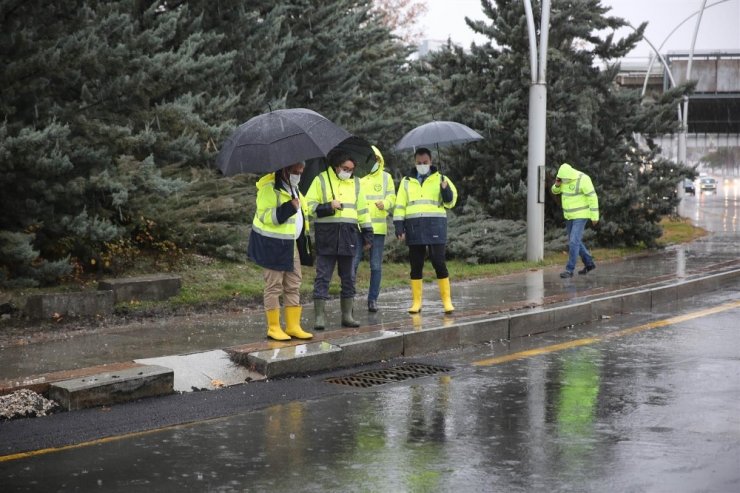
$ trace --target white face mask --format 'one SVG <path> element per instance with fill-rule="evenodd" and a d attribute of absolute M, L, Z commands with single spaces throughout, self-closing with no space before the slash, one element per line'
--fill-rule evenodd
<path fill-rule="evenodd" d="M 372 173 L 376 172 L 379 168 L 379 163 L 376 162 L 372 168 L 371 169 L 371 173 Z"/>
<path fill-rule="evenodd" d="M 348 180 L 352 175 L 352 173 L 350 172 L 345 171 L 341 171 L 336 175 L 342 180 Z"/>
<path fill-rule="evenodd" d="M 297 187 L 300 181 L 301 177 L 301 175 L 295 174 L 290 174 L 289 177 L 290 182 L 291 186 L 296 187 Z"/>
<path fill-rule="evenodd" d="M 416 167 L 417 173 L 420 175 L 425 175 L 429 173 L 430 171 L 430 167 L 432 167 L 428 164 L 417 164 Z"/>

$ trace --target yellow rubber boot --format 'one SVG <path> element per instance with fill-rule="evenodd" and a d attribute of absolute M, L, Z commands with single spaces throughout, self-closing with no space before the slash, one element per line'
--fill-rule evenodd
<path fill-rule="evenodd" d="M 451 300 L 451 294 L 449 278 L 442 279 L 438 279 L 438 282 L 441 300 L 442 300 L 444 311 L 447 314 L 454 312 L 454 307 Z"/>
<path fill-rule="evenodd" d="M 407 312 L 413 314 L 420 313 L 422 306 L 423 281 L 419 279 L 413 279 L 410 281 L 412 293 L 412 305 Z"/>
<path fill-rule="evenodd" d="M 266 315 L 268 326 L 267 336 L 275 340 L 282 341 L 289 340 L 292 338 L 282 330 L 280 326 L 280 312 L 279 307 L 278 309 L 266 310 Z"/>
<path fill-rule="evenodd" d="M 285 312 L 286 328 L 285 333 L 290 336 L 300 339 L 311 339 L 314 335 L 303 330 L 300 323 L 302 308 L 301 306 L 285 306 Z"/>

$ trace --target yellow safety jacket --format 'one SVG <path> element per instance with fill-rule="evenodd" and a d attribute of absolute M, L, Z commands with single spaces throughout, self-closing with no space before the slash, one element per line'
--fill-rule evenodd
<path fill-rule="evenodd" d="M 297 244 L 302 265 L 312 265 L 309 238 L 309 209 L 307 201 L 300 191 L 296 189 L 301 206 L 301 211 L 296 211 L 290 203 L 293 197 L 284 187 L 278 171 L 264 176 L 255 184 L 258 190 L 256 201 L 257 208 L 252 223 L 248 249 L 248 258 L 263 267 L 274 270 L 293 271 L 293 258 Z M 297 229 L 299 213 L 303 217 L 303 226 L 299 232 Z"/>
<path fill-rule="evenodd" d="M 364 196 L 369 211 L 369 215 L 372 225 L 373 233 L 377 235 L 387 235 L 387 222 L 386 218 L 393 213 L 393 209 L 396 201 L 396 194 L 395 185 L 391 175 L 385 171 L 383 166 L 381 164 L 377 170 L 365 176 L 361 180 L 361 190 Z M 383 200 L 384 210 L 380 209 L 375 205 L 378 200 Z"/>
<path fill-rule="evenodd" d="M 393 217 L 397 235 L 405 233 L 407 245 L 432 244 L 446 244 L 447 232 L 447 209 L 451 209 L 455 206 L 458 196 L 456 188 L 449 178 L 445 177 L 451 197 L 449 201 L 444 201 L 441 190 L 442 175 L 438 172 L 436 167 L 432 166 L 430 175 L 421 184 L 416 177 L 415 169 L 407 176 L 403 178 L 399 185 Z"/>
<path fill-rule="evenodd" d="M 315 234 L 316 252 L 320 255 L 354 255 L 357 247 L 357 230 L 371 231 L 372 227 L 364 196 L 361 192 L 360 179 L 356 177 L 346 180 L 340 180 L 334 170 L 330 168 L 315 177 L 306 195 L 308 206 L 315 223 Z M 339 200 L 342 206 L 340 210 L 333 210 L 330 205 L 331 200 Z"/>
<path fill-rule="evenodd" d="M 591 180 L 589 176 L 573 168 L 570 164 L 565 163 L 559 168 L 557 177 L 564 181 L 559 186 L 554 184 L 551 188 L 552 193 L 557 195 L 562 194 L 561 203 L 565 219 L 567 220 L 578 219 L 589 219 L 593 221 L 599 221 L 599 208 L 597 195 Z"/>

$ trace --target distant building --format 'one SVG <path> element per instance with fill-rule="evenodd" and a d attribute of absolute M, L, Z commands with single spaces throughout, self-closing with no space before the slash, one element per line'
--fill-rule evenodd
<path fill-rule="evenodd" d="M 425 56 L 432 51 L 436 51 L 440 49 L 447 44 L 447 40 L 433 39 L 424 39 L 419 43 L 417 51 L 416 56 L 420 58 Z"/>
<path fill-rule="evenodd" d="M 691 71 L 691 79 L 698 82 L 689 100 L 688 123 L 690 133 L 740 133 L 740 51 L 699 50 L 694 53 Z M 621 63 L 621 69 L 616 79 L 616 83 L 623 87 L 642 91 L 647 76 L 646 101 L 654 100 L 664 91 L 671 87 L 671 79 L 660 61 L 655 59 L 648 76 L 647 72 L 651 60 L 624 59 Z M 675 82 L 680 85 L 686 81 L 689 54 L 684 51 L 671 51 L 663 56 L 671 70 L 670 74 Z"/>
<path fill-rule="evenodd" d="M 620 71 L 616 78 L 616 82 L 619 86 L 631 89 L 636 89 L 641 91 L 645 85 L 646 74 L 649 67 L 650 69 L 650 74 L 647 79 L 647 84 L 645 94 L 645 99 L 656 99 L 664 90 L 664 69 L 662 64 L 657 59 L 650 68 L 650 59 L 622 59 L 620 67 Z"/>
<path fill-rule="evenodd" d="M 688 131 L 686 143 L 686 160 L 688 164 L 699 164 L 705 155 L 720 148 L 740 148 L 740 51 L 697 50 L 693 56 L 690 78 L 697 82 L 694 91 L 689 97 L 688 113 Z M 622 87 L 640 91 L 646 86 L 644 102 L 655 100 L 666 90 L 672 87 L 671 76 L 677 85 L 683 84 L 687 79 L 689 53 L 685 51 L 671 51 L 663 56 L 670 70 L 670 75 L 659 60 L 655 61 L 648 74 L 649 60 L 626 59 L 621 61 L 620 71 L 616 78 L 616 83 Z M 678 134 L 659 136 L 656 140 L 661 147 L 663 157 L 674 160 L 678 159 Z M 638 137 L 638 141 L 642 142 L 642 137 Z"/>

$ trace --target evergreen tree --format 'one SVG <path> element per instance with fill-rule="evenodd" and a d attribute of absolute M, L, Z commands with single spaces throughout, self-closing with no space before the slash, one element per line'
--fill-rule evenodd
<path fill-rule="evenodd" d="M 607 16 L 608 10 L 597 0 L 575 0 L 552 3 L 547 69 L 547 129 L 546 158 L 550 182 L 560 163 L 567 162 L 591 176 L 599 194 L 602 219 L 596 238 L 603 243 L 654 244 L 661 231 L 657 224 L 661 216 L 674 208 L 677 200 L 673 191 L 682 177 L 693 175 L 692 170 L 660 158 L 655 147 L 641 150 L 634 138 L 634 134 L 657 135 L 677 130 L 676 106 L 690 86 L 668 91 L 653 105 L 642 105 L 638 92 L 619 89 L 614 82 L 619 68 L 617 63 L 641 38 L 645 25 L 623 39 L 615 41 L 613 32 L 626 24 L 624 20 Z M 467 22 L 473 30 L 489 37 L 491 42 L 473 46 L 468 54 L 454 45 L 430 57 L 429 63 L 434 67 L 437 87 L 450 106 L 450 116 L 482 132 L 485 141 L 460 151 L 451 175 L 463 192 L 478 198 L 495 217 L 517 220 L 526 217 L 526 193 L 529 86 L 529 48 L 523 4 L 518 0 L 482 0 L 482 6 L 489 21 Z M 545 212 L 550 226 L 562 223 L 562 215 L 549 194 Z M 533 2 L 536 15 L 541 11 L 538 2 Z"/>
<path fill-rule="evenodd" d="M 3 64 L 0 135 L 0 188 L 6 213 L 0 220 L 0 230 L 15 234 L 3 244 L 17 252 L 18 241 L 28 241 L 27 262 L 75 258 L 87 266 L 112 241 L 122 240 L 156 219 L 157 234 L 195 248 L 233 258 L 239 256 L 239 228 L 246 225 L 253 195 L 253 184 L 240 178 L 225 182 L 212 168 L 218 147 L 238 123 L 270 109 L 301 106 L 311 108 L 388 150 L 420 106 L 411 102 L 415 80 L 405 61 L 411 49 L 393 36 L 370 0 L 325 2 L 301 0 L 223 2 L 138 0 L 105 2 L 83 1 L 51 5 L 37 1 L 0 0 L 0 60 Z M 20 271 L 8 251 L 2 264 L 4 278 L 18 276 Z"/>
<path fill-rule="evenodd" d="M 370 1 L 321 2 L 314 0 L 285 0 L 281 1 L 220 2 L 194 1 L 187 2 L 192 15 L 202 16 L 202 29 L 220 34 L 219 52 L 234 52 L 233 82 L 222 85 L 237 99 L 222 117 L 228 129 L 212 138 L 220 145 L 235 126 L 260 113 L 284 107 L 306 107 L 319 112 L 350 131 L 371 141 L 385 151 L 388 163 L 392 166 L 393 155 L 389 152 L 393 143 L 409 127 L 407 122 L 418 114 L 421 105 L 416 95 L 416 76 L 408 67 L 407 58 L 411 49 L 394 37 L 378 12 L 374 11 Z M 153 205 L 161 234 L 168 234 L 182 246 L 196 248 L 204 253 L 235 259 L 242 259 L 254 197 L 254 177 L 225 178 L 199 170 L 192 170 L 188 183 L 183 191 Z M 207 162 L 210 167 L 215 157 L 215 151 Z"/>
<path fill-rule="evenodd" d="M 409 69 L 407 59 L 412 49 L 393 35 L 380 12 L 374 9 L 372 0 L 338 0 L 330 3 L 318 0 L 291 0 L 289 30 L 299 42 L 298 49 L 292 50 L 285 60 L 286 71 L 294 73 L 295 87 L 286 96 L 286 107 L 311 107 L 353 133 L 364 137 L 388 151 L 421 106 L 416 97 L 416 75 Z"/>
<path fill-rule="evenodd" d="M 162 8 L 158 2 L 49 2 L 1 0 L 0 5 L 0 84 L 3 88 L 0 100 L 3 121 L 0 131 L 0 191 L 6 213 L 0 218 L 0 230 L 13 234 L 24 233 L 31 252 L 38 252 L 37 258 L 23 257 L 33 265 L 63 259 L 71 255 L 83 261 L 92 258 L 105 244 L 129 230 L 141 211 L 130 208 L 132 198 L 138 195 L 160 195 L 177 189 L 182 183 L 162 178 L 156 164 L 177 161 L 196 162 L 209 156 L 207 142 L 223 123 L 214 115 L 230 101 L 227 95 L 211 94 L 214 82 L 223 78 L 234 54 L 216 52 L 218 35 L 199 30 L 200 18 L 190 16 L 186 4 L 170 10 Z M 16 265 L 8 251 L 0 251 L 0 267 L 8 278 L 33 269 Z M 122 172 L 117 164 L 129 155 L 148 173 L 135 169 Z M 30 284 L 47 279 L 26 279 Z"/>

